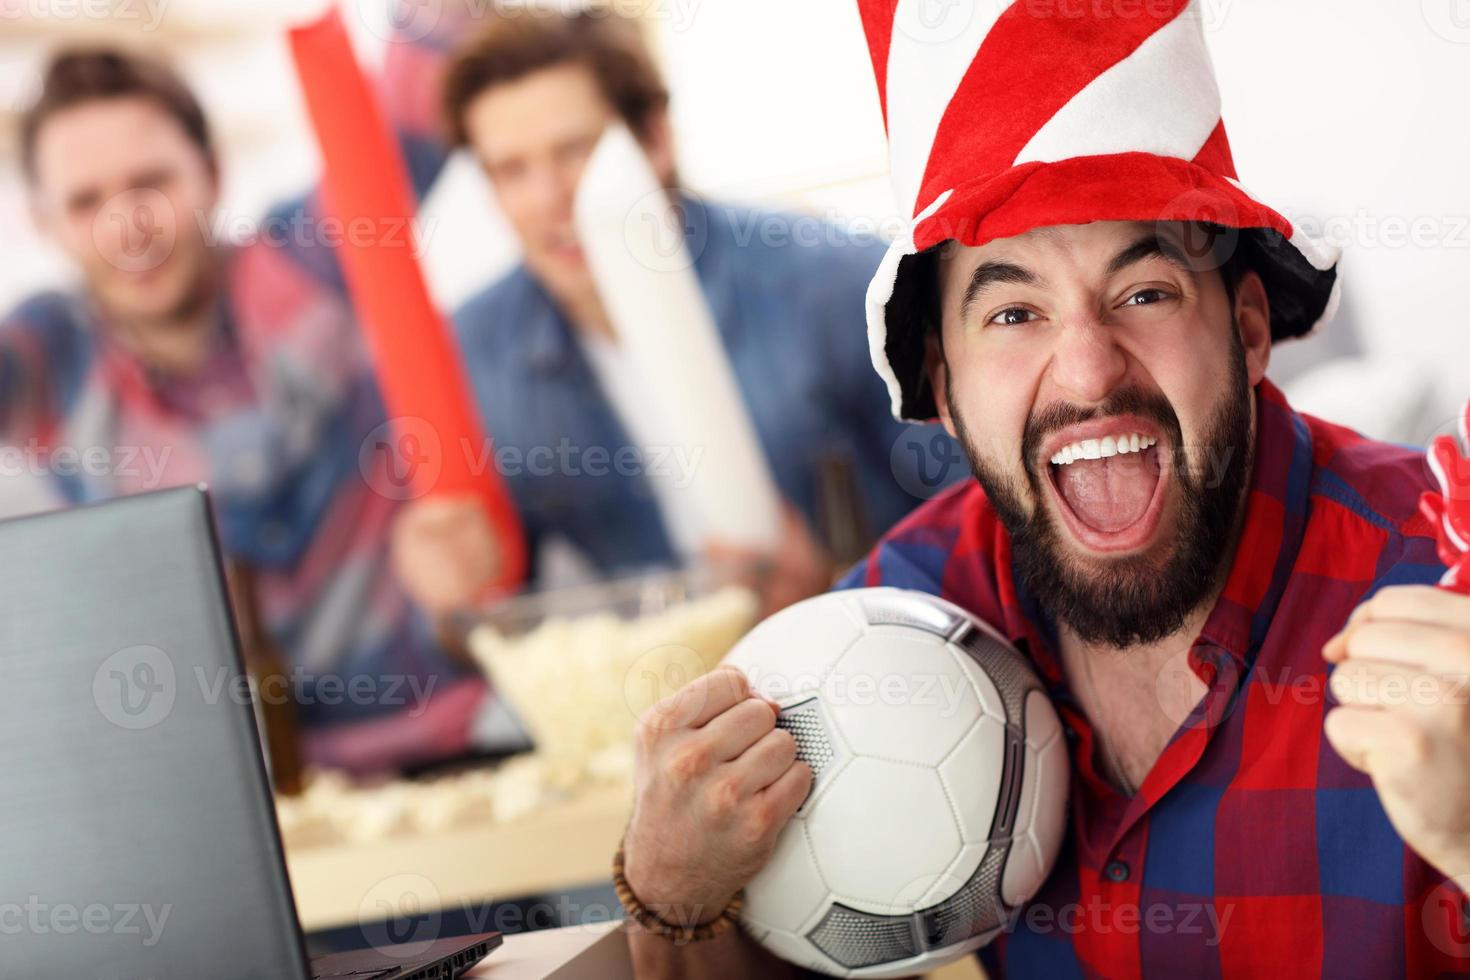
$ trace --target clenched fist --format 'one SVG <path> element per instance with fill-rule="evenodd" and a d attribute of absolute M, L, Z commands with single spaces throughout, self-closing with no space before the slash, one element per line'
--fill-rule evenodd
<path fill-rule="evenodd" d="M 444 615 L 474 605 L 497 574 L 505 555 L 479 497 L 431 497 L 405 505 L 395 518 L 391 538 L 392 560 L 395 573 L 412 598 L 431 615 Z"/>
<path fill-rule="evenodd" d="M 751 692 L 745 674 L 732 667 L 722 667 L 689 684 L 647 711 L 638 722 L 634 810 L 625 841 L 625 874 L 630 887 L 646 907 L 665 922 L 692 925 L 713 920 L 768 860 L 781 830 L 806 797 L 812 778 L 810 767 L 796 760 L 796 744 L 789 732 L 775 727 L 776 707 Z"/>
<path fill-rule="evenodd" d="M 1325 729 L 1329 741 L 1347 762 L 1371 777 L 1388 817 L 1408 845 L 1438 870 L 1451 877 L 1470 876 L 1470 597 L 1423 586 L 1386 587 L 1355 611 L 1344 630 L 1327 643 L 1323 655 L 1336 666 L 1331 676 L 1331 689 L 1341 704 L 1326 716 Z"/>

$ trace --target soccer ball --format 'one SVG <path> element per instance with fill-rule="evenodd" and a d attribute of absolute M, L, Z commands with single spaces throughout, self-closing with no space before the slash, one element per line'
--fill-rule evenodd
<path fill-rule="evenodd" d="M 777 724 L 790 731 L 815 776 L 811 793 L 781 834 L 770 862 L 746 888 L 741 925 L 756 941 L 788 962 L 838 977 L 895 977 L 924 972 L 979 949 L 1007 925 L 1049 874 L 1066 827 L 1067 748 L 1055 711 L 1025 660 L 991 628 L 958 606 L 923 593 L 877 587 L 827 594 L 796 604 L 760 624 L 734 647 L 726 661 L 745 670 L 754 690 L 781 706 Z"/>

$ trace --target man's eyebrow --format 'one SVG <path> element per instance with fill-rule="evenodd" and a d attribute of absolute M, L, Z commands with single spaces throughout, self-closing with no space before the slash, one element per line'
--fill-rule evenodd
<path fill-rule="evenodd" d="M 127 183 L 128 189 L 145 189 L 154 187 L 167 180 L 171 173 L 170 167 L 162 165 L 149 167 L 129 175 Z"/>
<path fill-rule="evenodd" d="M 1004 261 L 987 261 L 978 266 L 972 273 L 962 298 L 961 313 L 963 317 L 973 301 L 985 290 L 994 285 L 1001 284 L 1038 285 L 1041 281 L 1039 276 L 1022 266 Z"/>
<path fill-rule="evenodd" d="M 76 209 L 89 208 L 102 200 L 102 194 L 96 187 L 85 187 L 72 192 L 66 196 L 64 206 L 68 209 Z"/>
<path fill-rule="evenodd" d="M 1183 251 L 1174 243 L 1156 235 L 1148 235 L 1135 242 L 1118 253 L 1108 264 L 1106 274 L 1109 278 L 1138 262 L 1152 258 L 1161 258 L 1179 267 L 1182 271 L 1192 272 L 1191 265 Z"/>

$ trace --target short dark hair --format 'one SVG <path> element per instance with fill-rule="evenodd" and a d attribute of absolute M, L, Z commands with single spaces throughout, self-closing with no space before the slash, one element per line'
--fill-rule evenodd
<path fill-rule="evenodd" d="M 464 117 L 470 103 L 490 87 L 514 81 L 539 70 L 570 63 L 585 65 L 593 73 L 605 98 L 634 132 L 644 136 L 651 114 L 668 106 L 669 94 L 636 21 L 607 9 L 594 7 L 567 14 L 524 7 L 492 12 L 456 54 L 446 72 L 441 104 L 449 141 L 456 146 L 469 143 Z"/>
<path fill-rule="evenodd" d="M 213 167 L 216 159 L 207 121 L 200 103 L 178 74 L 160 61 L 110 48 L 71 48 L 55 54 L 45 69 L 40 94 L 21 117 L 20 144 L 23 168 L 29 180 L 35 178 L 35 151 L 40 131 L 45 122 L 56 113 L 92 101 L 139 97 L 151 100 L 176 121 Z"/>

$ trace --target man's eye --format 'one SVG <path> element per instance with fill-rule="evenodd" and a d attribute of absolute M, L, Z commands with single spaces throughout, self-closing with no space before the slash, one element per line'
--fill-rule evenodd
<path fill-rule="evenodd" d="M 85 216 L 94 212 L 100 204 L 102 199 L 100 194 L 94 193 L 84 193 L 68 199 L 66 205 L 67 212 L 73 216 Z"/>
<path fill-rule="evenodd" d="M 990 319 L 989 323 L 997 325 L 1009 326 L 1020 325 L 1035 319 L 1035 314 L 1028 310 L 1021 308 L 1011 308 L 1002 311 Z"/>
<path fill-rule="evenodd" d="M 597 140 L 589 138 L 584 138 L 570 141 L 559 148 L 559 155 L 564 159 L 579 160 L 588 157 L 595 148 Z"/>
<path fill-rule="evenodd" d="M 1163 290 L 1155 288 L 1151 288 L 1138 291 L 1127 298 L 1123 305 L 1151 305 L 1169 299 L 1169 294 Z"/>

